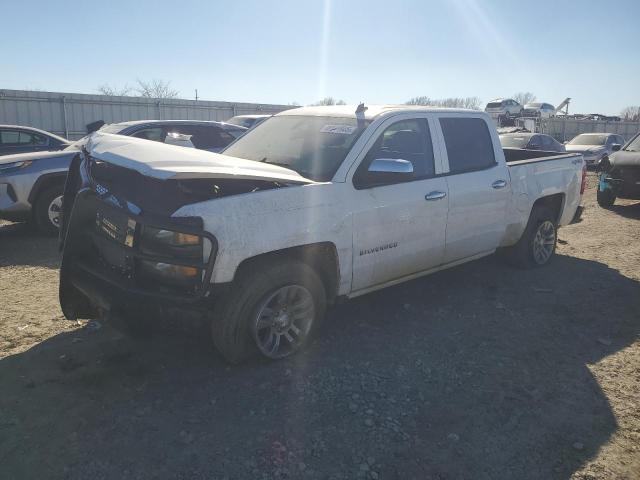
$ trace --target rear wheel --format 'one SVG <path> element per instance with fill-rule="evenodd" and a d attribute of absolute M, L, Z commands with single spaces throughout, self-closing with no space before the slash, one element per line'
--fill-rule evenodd
<path fill-rule="evenodd" d="M 542 206 L 534 207 L 531 214 L 526 228 L 521 238 L 514 246 L 507 249 L 505 253 L 510 263 L 522 268 L 533 268 L 542 266 L 548 264 L 552 259 L 555 253 L 557 238 L 557 226 L 554 212 L 549 208 Z"/>
<path fill-rule="evenodd" d="M 219 352 L 231 363 L 240 363 L 256 353 L 273 360 L 287 357 L 298 351 L 305 345 L 324 315 L 326 304 L 326 293 L 322 281 L 314 269 L 297 260 L 273 259 L 253 266 L 240 274 L 231 292 L 215 309 L 211 326 L 213 341 Z"/>
<path fill-rule="evenodd" d="M 35 203 L 34 218 L 37 227 L 40 232 L 49 235 L 57 235 L 61 218 L 62 204 L 63 185 L 59 184 L 48 188 L 39 194 Z"/>
<path fill-rule="evenodd" d="M 602 191 L 599 188 L 597 191 L 597 202 L 600 207 L 607 209 L 611 208 L 614 204 L 616 197 L 614 193 L 609 189 Z"/>

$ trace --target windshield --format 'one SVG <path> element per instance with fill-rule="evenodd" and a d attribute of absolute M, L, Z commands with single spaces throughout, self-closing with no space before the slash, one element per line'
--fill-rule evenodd
<path fill-rule="evenodd" d="M 283 166 L 292 170 L 307 178 L 317 181 L 330 181 L 357 139 L 369 123 L 368 121 L 359 121 L 355 118 L 347 118 L 288 115 L 273 117 L 259 124 L 222 152 L 226 155 Z"/>
<path fill-rule="evenodd" d="M 575 145 L 604 145 L 606 142 L 608 136 L 606 135 L 581 134 L 572 139 L 568 144 Z"/>
<path fill-rule="evenodd" d="M 501 143 L 503 147 L 512 148 L 525 148 L 528 142 L 531 137 L 529 136 L 521 136 L 523 135 L 518 136 L 504 135 L 499 137 Z"/>
<path fill-rule="evenodd" d="M 624 149 L 625 151 L 640 152 L 640 134 L 638 134 Z"/>

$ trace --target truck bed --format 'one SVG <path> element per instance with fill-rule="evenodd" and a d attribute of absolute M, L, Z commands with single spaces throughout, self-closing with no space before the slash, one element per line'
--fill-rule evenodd
<path fill-rule="evenodd" d="M 537 162 L 554 160 L 558 160 L 562 158 L 575 157 L 580 156 L 580 154 L 569 152 L 564 153 L 552 151 L 529 150 L 513 148 L 503 148 L 506 162 L 509 165 L 516 165 Z"/>
<path fill-rule="evenodd" d="M 504 148 L 504 153 L 511 181 L 513 199 L 508 212 L 507 232 L 503 246 L 510 246 L 519 239 L 525 227 L 534 203 L 540 198 L 544 197 L 556 199 L 560 206 L 560 214 L 557 222 L 559 226 L 569 224 L 572 220 L 581 201 L 582 168 L 584 162 L 581 154 L 571 153 L 564 153 Z"/>

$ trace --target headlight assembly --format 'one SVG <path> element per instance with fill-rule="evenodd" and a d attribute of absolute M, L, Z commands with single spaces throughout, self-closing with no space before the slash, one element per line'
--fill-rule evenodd
<path fill-rule="evenodd" d="M 8 163 L 4 164 L 0 164 L 0 173 L 3 173 L 10 170 L 19 169 L 25 168 L 32 164 L 32 160 L 24 160 L 26 161 L 21 161 Z"/>
<path fill-rule="evenodd" d="M 143 253 L 155 255 L 176 257 L 182 259 L 202 260 L 202 237 L 197 235 L 151 227 L 145 227 L 141 237 L 140 247 Z"/>

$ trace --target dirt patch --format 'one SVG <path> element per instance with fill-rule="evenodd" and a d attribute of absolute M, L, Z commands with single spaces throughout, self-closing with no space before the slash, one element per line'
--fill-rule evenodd
<path fill-rule="evenodd" d="M 0 224 L 0 478 L 204 478 L 342 478 L 423 479 L 484 478 L 632 479 L 640 476 L 640 203 L 623 202 L 610 212 L 595 205 L 594 177 L 590 175 L 584 222 L 561 229 L 557 259 L 545 269 L 516 271 L 492 257 L 364 297 L 334 308 L 310 349 L 292 360 L 230 368 L 213 352 L 206 338 L 158 335 L 144 342 L 135 342 L 102 323 L 78 324 L 64 320 L 57 301 L 57 241 L 36 236 L 22 225 Z"/>

